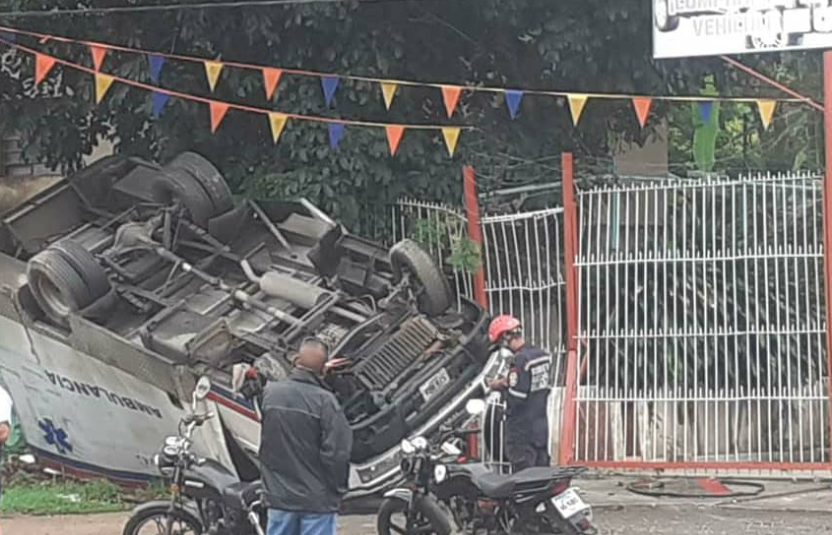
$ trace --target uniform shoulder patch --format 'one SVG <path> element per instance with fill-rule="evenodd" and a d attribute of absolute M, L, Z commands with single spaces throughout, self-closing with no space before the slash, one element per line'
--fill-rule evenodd
<path fill-rule="evenodd" d="M 518 381 L 518 375 L 516 371 L 511 371 L 508 378 L 509 386 L 513 388 L 517 385 Z"/>

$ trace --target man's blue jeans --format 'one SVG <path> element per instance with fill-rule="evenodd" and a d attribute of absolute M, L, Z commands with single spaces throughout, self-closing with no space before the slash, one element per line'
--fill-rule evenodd
<path fill-rule="evenodd" d="M 272 509 L 268 510 L 268 520 L 267 535 L 336 535 L 336 513 L 324 514 L 309 514 Z"/>

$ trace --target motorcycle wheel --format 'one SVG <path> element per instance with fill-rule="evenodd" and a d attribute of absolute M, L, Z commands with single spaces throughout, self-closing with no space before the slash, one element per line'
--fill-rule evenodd
<path fill-rule="evenodd" d="M 377 529 L 378 535 L 412 535 L 417 533 L 421 535 L 451 535 L 444 518 L 436 517 L 442 513 L 428 508 L 418 508 L 415 512 L 415 524 L 409 532 L 407 528 L 408 503 L 400 499 L 393 498 L 384 501 L 379 510 L 377 520 Z"/>
<path fill-rule="evenodd" d="M 142 511 L 130 518 L 125 526 L 122 535 L 168 535 L 167 529 L 169 517 L 172 521 L 170 535 L 202 535 L 203 531 L 199 522 L 188 513 L 181 511 L 169 511 L 166 507 Z"/>

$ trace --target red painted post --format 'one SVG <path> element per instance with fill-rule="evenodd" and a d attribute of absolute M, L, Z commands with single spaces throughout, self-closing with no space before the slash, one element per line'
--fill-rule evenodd
<path fill-rule="evenodd" d="M 484 308 L 488 309 L 488 302 L 485 287 L 485 277 L 483 263 L 483 239 L 480 225 L 479 212 L 475 172 L 472 166 L 463 166 L 464 194 L 469 238 L 477 244 L 480 250 L 480 266 L 474 275 L 474 296 L 476 301 Z"/>
<path fill-rule="evenodd" d="M 562 158 L 562 178 L 564 213 L 564 262 L 566 285 L 566 320 L 567 330 L 566 334 L 567 362 L 566 380 L 562 405 L 562 428 L 559 452 L 559 464 L 565 465 L 573 461 L 573 449 L 575 437 L 575 399 L 577 391 L 578 365 L 577 361 L 578 311 L 578 298 L 577 279 L 574 260 L 577 249 L 577 213 L 574 197 L 573 159 L 571 153 L 563 153 Z"/>
<path fill-rule="evenodd" d="M 826 343 L 828 370 L 832 370 L 832 323 L 829 318 L 832 313 L 832 259 L 830 255 L 832 251 L 832 228 L 829 227 L 832 223 L 832 51 L 824 51 L 824 102 L 825 160 L 825 173 L 823 189 L 824 261 L 824 284 L 827 321 Z M 830 433 L 832 433 L 832 385 L 830 385 L 830 408 L 829 419 Z M 832 463 L 832 448 L 829 453 Z"/>
<path fill-rule="evenodd" d="M 483 241 L 480 223 L 475 171 L 472 166 L 463 166 L 463 173 L 464 197 L 466 210 L 468 237 L 478 245 L 480 252 L 480 266 L 474 274 L 473 284 L 474 298 L 484 309 L 488 310 L 488 302 L 485 287 L 485 277 L 483 263 Z M 478 438 L 477 434 L 469 434 L 467 444 L 469 457 L 474 456 L 479 449 Z"/>

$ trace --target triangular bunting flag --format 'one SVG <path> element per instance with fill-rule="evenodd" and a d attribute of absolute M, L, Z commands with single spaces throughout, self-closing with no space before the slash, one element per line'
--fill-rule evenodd
<path fill-rule="evenodd" d="M 397 84 L 394 82 L 381 82 L 381 88 L 385 105 L 387 110 L 389 110 L 391 106 L 393 100 L 397 89 Z"/>
<path fill-rule="evenodd" d="M 648 97 L 633 97 L 633 104 L 640 126 L 643 128 L 645 125 L 648 117 L 652 102 L 652 98 Z"/>
<path fill-rule="evenodd" d="M 713 101 L 700 101 L 698 104 L 699 109 L 701 118 L 704 123 L 709 123 L 713 107 Z"/>
<path fill-rule="evenodd" d="M 288 118 L 285 114 L 277 113 L 269 113 L 269 120 L 273 138 L 273 142 L 276 144 L 280 138 L 281 134 L 284 129 L 287 122 Z"/>
<path fill-rule="evenodd" d="M 324 95 L 326 105 L 329 106 L 332 101 L 339 84 L 339 78 L 335 76 L 322 76 L 321 79 L 322 88 Z"/>
<path fill-rule="evenodd" d="M 265 91 L 267 100 L 271 100 L 277 87 L 282 75 L 282 70 L 273 68 L 263 68 L 263 74 Z"/>
<path fill-rule="evenodd" d="M 450 118 L 453 114 L 460 98 L 462 88 L 457 86 L 441 86 L 442 94 L 448 116 Z"/>
<path fill-rule="evenodd" d="M 758 100 L 757 103 L 762 122 L 765 130 L 768 130 L 773 118 L 774 113 L 776 108 L 777 102 L 772 100 Z"/>
<path fill-rule="evenodd" d="M 443 135 L 449 155 L 452 157 L 455 152 L 459 138 L 461 130 L 459 127 L 443 127 L 442 130 Z"/>
<path fill-rule="evenodd" d="M 220 62 L 212 61 L 205 61 L 204 63 L 207 77 L 211 91 L 214 91 L 219 77 L 221 73 L 224 65 Z"/>
<path fill-rule="evenodd" d="M 328 128 L 330 147 L 336 149 L 343 135 L 346 126 L 342 123 L 333 122 L 328 124 Z"/>
<path fill-rule="evenodd" d="M 150 78 L 153 83 L 158 84 L 160 79 L 161 70 L 165 62 L 165 58 L 162 56 L 153 54 L 148 56 Z"/>
<path fill-rule="evenodd" d="M 385 128 L 386 132 L 391 156 L 395 155 L 404 132 L 405 127 L 401 125 L 387 125 Z"/>
<path fill-rule="evenodd" d="M 152 116 L 155 118 L 159 118 L 165 106 L 170 99 L 170 95 L 166 93 L 158 92 L 154 91 L 152 94 Z"/>
<path fill-rule="evenodd" d="M 113 76 L 99 73 L 95 73 L 95 96 L 96 104 L 100 103 L 112 84 L 114 80 Z"/>
<path fill-rule="evenodd" d="M 518 90 L 505 90 L 505 99 L 509 112 L 511 118 L 514 119 L 517 117 L 519 110 L 520 103 L 523 96 L 523 92 Z"/>
<path fill-rule="evenodd" d="M 94 68 L 96 72 L 100 70 L 103 62 L 107 53 L 107 49 L 100 46 L 94 45 L 90 45 L 90 50 L 93 61 Z"/>
<path fill-rule="evenodd" d="M 574 125 L 577 126 L 588 98 L 588 95 L 582 94 L 568 94 L 568 101 Z"/>
<path fill-rule="evenodd" d="M 211 132 L 215 133 L 219 125 L 223 119 L 229 108 L 229 104 L 218 102 L 212 101 L 209 103 L 211 122 Z"/>
<path fill-rule="evenodd" d="M 35 81 L 36 85 L 43 81 L 46 78 L 56 62 L 55 58 L 38 53 L 36 54 Z"/>

